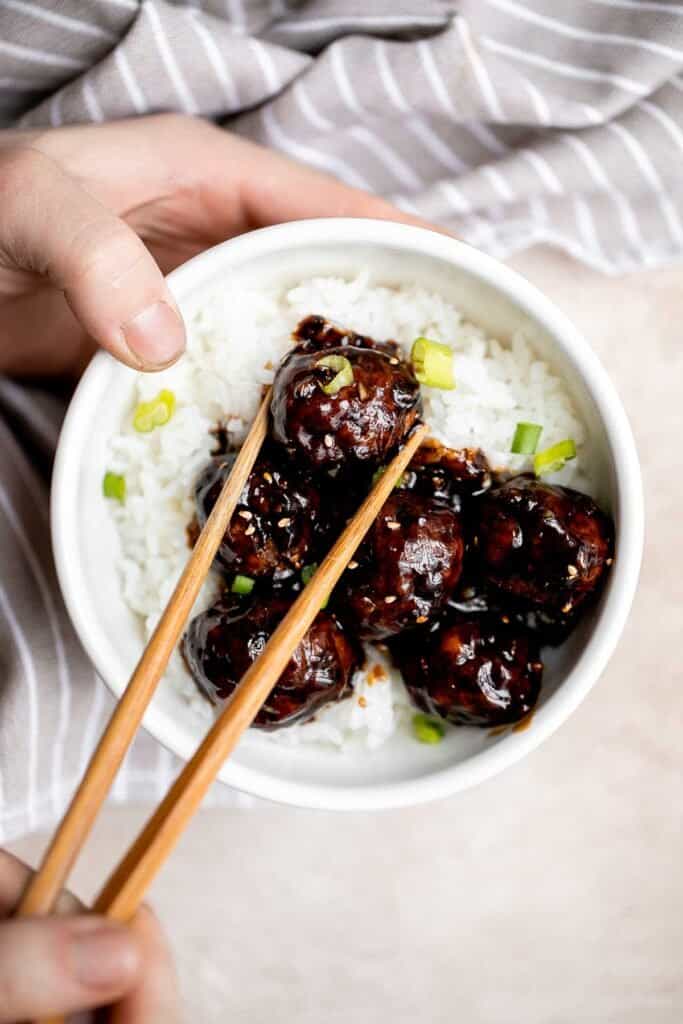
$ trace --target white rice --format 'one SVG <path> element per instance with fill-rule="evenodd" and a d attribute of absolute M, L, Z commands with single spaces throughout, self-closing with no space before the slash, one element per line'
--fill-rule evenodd
<path fill-rule="evenodd" d="M 192 483 L 216 442 L 209 432 L 219 419 L 226 422 L 234 441 L 240 442 L 257 408 L 262 385 L 271 381 L 274 368 L 291 344 L 291 331 L 302 317 L 315 312 L 355 331 L 381 339 L 394 338 L 408 353 L 415 337 L 422 335 L 448 343 L 454 348 L 457 388 L 453 392 L 423 388 L 425 416 L 433 434 L 452 446 L 481 446 L 495 468 L 529 469 L 528 459 L 508 452 L 517 422 L 528 421 L 543 424 L 541 448 L 571 436 L 577 443 L 578 457 L 553 479 L 591 492 L 581 459 L 585 432 L 560 378 L 537 356 L 521 333 L 506 346 L 463 319 L 458 310 L 439 295 L 417 287 L 389 288 L 372 284 L 366 272 L 352 280 L 321 278 L 305 280 L 287 292 L 258 292 L 224 286 L 203 298 L 201 308 L 188 318 L 188 351 L 181 364 L 154 376 L 137 376 L 135 404 L 169 387 L 176 396 L 177 410 L 168 424 L 148 434 L 137 434 L 132 427 L 133 404 L 120 433 L 111 439 L 108 469 L 126 475 L 127 499 L 123 506 L 111 503 L 122 547 L 121 575 L 124 600 L 141 619 L 147 636 L 152 631 L 188 556 L 186 528 L 193 516 Z M 399 676 L 384 662 L 385 673 L 372 672 L 383 657 L 373 648 L 366 670 L 356 673 L 353 696 L 323 710 L 314 721 L 258 736 L 258 742 L 324 742 L 340 748 L 351 743 L 375 748 L 410 720 L 409 700 Z M 214 711 L 199 693 L 177 654 L 167 670 L 165 684 L 178 688 L 188 700 L 188 712 L 210 719 Z M 217 580 L 211 579 L 198 600 L 195 612 L 207 607 L 217 592 Z"/>

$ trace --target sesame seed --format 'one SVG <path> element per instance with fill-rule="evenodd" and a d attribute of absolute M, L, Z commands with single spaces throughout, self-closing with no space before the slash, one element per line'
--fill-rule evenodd
<path fill-rule="evenodd" d="M 572 564 L 567 565 L 567 573 L 570 578 L 576 577 L 578 574 L 578 570 L 576 566 Z"/>
<path fill-rule="evenodd" d="M 425 615 L 419 615 L 416 619 L 417 624 L 422 624 L 428 621 L 428 617 Z"/>
<path fill-rule="evenodd" d="M 569 613 L 572 609 L 573 605 L 571 601 L 569 601 L 562 607 L 561 611 L 565 614 Z"/>
<path fill-rule="evenodd" d="M 353 570 L 357 568 L 359 563 L 357 561 L 353 560 L 349 562 L 347 567 L 349 570 Z"/>
<path fill-rule="evenodd" d="M 501 615 L 501 621 L 505 624 L 509 624 L 510 620 L 509 616 L 505 615 Z"/>
<path fill-rule="evenodd" d="M 604 563 L 608 566 L 611 566 L 613 563 L 614 559 L 610 557 L 611 558 L 606 559 L 606 563 Z"/>
<path fill-rule="evenodd" d="M 368 398 L 368 392 L 364 384 L 359 380 L 358 386 L 358 390 L 359 396 L 363 402 Z"/>
<path fill-rule="evenodd" d="M 269 484 L 273 482 L 273 478 L 271 473 L 267 471 L 263 473 L 263 479 Z"/>
<path fill-rule="evenodd" d="M 358 705 L 362 708 L 366 708 L 367 706 L 367 701 L 365 697 L 361 695 L 358 699 Z"/>
<path fill-rule="evenodd" d="M 328 448 L 334 447 L 334 437 L 330 434 L 326 434 L 323 439 L 324 445 Z"/>
<path fill-rule="evenodd" d="M 249 526 L 248 526 L 246 530 L 245 531 L 245 536 L 250 536 L 255 532 L 255 528 L 253 524 Z"/>
<path fill-rule="evenodd" d="M 542 662 L 538 661 L 533 663 L 532 664 L 531 666 L 534 671 L 540 672 L 538 671 L 542 671 L 543 667 L 544 667 Z"/>
<path fill-rule="evenodd" d="M 400 528 L 400 522 L 393 520 L 386 520 L 386 524 L 387 528 L 391 530 L 395 530 Z"/>
<path fill-rule="evenodd" d="M 248 521 L 252 519 L 252 512 L 248 510 L 241 510 L 237 513 L 240 517 Z"/>
<path fill-rule="evenodd" d="M 291 523 L 291 518 L 285 517 L 278 521 L 277 526 L 283 528 L 288 527 Z"/>
<path fill-rule="evenodd" d="M 395 595 L 390 595 L 384 598 L 384 600 L 385 604 L 389 604 L 393 603 L 397 600 L 397 596 Z"/>
<path fill-rule="evenodd" d="M 399 363 L 399 359 L 395 357 L 391 357 L 389 361 L 391 365 L 398 365 Z"/>

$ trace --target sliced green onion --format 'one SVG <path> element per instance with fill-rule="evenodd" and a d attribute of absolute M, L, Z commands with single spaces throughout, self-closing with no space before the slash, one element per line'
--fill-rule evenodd
<path fill-rule="evenodd" d="M 318 563 L 313 563 L 303 567 L 300 574 L 302 582 L 304 586 L 308 585 L 318 569 Z M 328 594 L 325 598 L 320 606 L 321 611 L 325 609 L 329 602 L 330 595 Z"/>
<path fill-rule="evenodd" d="M 331 396 L 335 395 L 343 388 L 353 383 L 354 377 L 353 368 L 347 357 L 331 354 L 316 361 L 315 367 L 322 367 L 334 371 L 335 375 L 325 384 L 321 386 L 324 393 Z"/>
<path fill-rule="evenodd" d="M 386 466 L 379 467 L 374 473 L 371 482 L 371 488 L 373 489 L 386 471 Z M 405 473 L 401 473 L 393 488 L 399 488 L 405 479 Z"/>
<path fill-rule="evenodd" d="M 318 563 L 313 563 L 302 568 L 301 573 L 301 577 L 302 583 L 306 586 L 310 581 L 313 577 L 318 567 Z"/>
<path fill-rule="evenodd" d="M 416 376 L 419 382 L 428 386 L 448 390 L 454 389 L 456 385 L 453 370 L 453 350 L 447 345 L 422 337 L 418 337 L 413 344 L 411 352 L 411 359 Z"/>
<path fill-rule="evenodd" d="M 566 439 L 554 445 L 535 455 L 534 460 L 534 471 L 537 476 L 545 475 L 557 472 L 563 468 L 566 462 L 576 457 L 576 446 L 573 439 Z"/>
<path fill-rule="evenodd" d="M 105 473 L 102 484 L 103 495 L 107 498 L 118 500 L 122 505 L 125 501 L 126 495 L 126 481 L 124 476 L 109 471 Z"/>
<path fill-rule="evenodd" d="M 517 454 L 531 454 L 535 453 L 543 428 L 541 425 L 525 422 L 519 422 L 516 426 L 515 433 L 512 442 L 510 452 Z"/>
<path fill-rule="evenodd" d="M 176 401 L 174 393 L 169 390 L 164 389 L 152 400 L 140 403 L 135 410 L 133 418 L 133 427 L 138 432 L 147 433 L 167 423 L 175 411 Z"/>
<path fill-rule="evenodd" d="M 421 742 L 432 745 L 440 743 L 445 734 L 445 728 L 443 723 L 437 718 L 418 713 L 414 715 L 412 722 L 414 736 Z"/>
<path fill-rule="evenodd" d="M 244 575 L 238 574 L 234 578 L 231 587 L 232 593 L 239 595 L 245 596 L 251 593 L 255 584 L 255 579 Z"/>

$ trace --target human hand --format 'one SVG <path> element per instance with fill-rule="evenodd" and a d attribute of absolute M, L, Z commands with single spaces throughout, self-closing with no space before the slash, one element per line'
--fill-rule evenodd
<path fill-rule="evenodd" d="M 21 375 L 74 374 L 83 368 L 97 343 L 124 362 L 138 369 L 157 369 L 175 360 L 184 349 L 184 325 L 162 276 L 201 250 L 246 230 L 293 219 L 326 216 L 363 216 L 415 221 L 382 199 L 349 187 L 197 118 L 167 114 L 104 124 L 68 127 L 42 132 L 0 132 L 0 372 Z"/>
<path fill-rule="evenodd" d="M 63 894 L 58 905 L 59 917 L 8 919 L 24 888 L 30 870 L 9 854 L 0 850 L 0 1024 L 7 1024 L 52 1017 L 115 1004 L 108 1018 L 111 1024 L 180 1024 L 181 1012 L 173 966 L 159 926 L 152 914 L 146 908 L 138 914 L 129 928 L 83 912 L 81 904 L 68 893 Z"/>

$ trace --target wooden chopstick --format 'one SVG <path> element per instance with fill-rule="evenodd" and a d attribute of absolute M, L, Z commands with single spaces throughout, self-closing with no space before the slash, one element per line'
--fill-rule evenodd
<path fill-rule="evenodd" d="M 250 725 L 319 611 L 322 603 L 332 590 L 423 439 L 427 428 L 422 424 L 415 431 L 381 477 L 333 546 L 313 577 L 275 630 L 260 656 L 244 675 L 230 702 L 216 721 L 190 761 L 186 764 L 165 798 L 104 886 L 94 905 L 94 910 L 120 921 L 128 921 L 137 910 L 151 881 L 175 845 L 193 814 L 242 734 Z"/>
<path fill-rule="evenodd" d="M 184 570 L 154 632 L 145 649 L 89 763 L 86 773 L 56 832 L 37 872 L 29 882 L 17 909 L 18 916 L 49 914 L 90 831 L 179 639 L 195 600 L 206 578 L 223 536 L 266 435 L 270 396 L 269 390 L 264 398 L 231 472 L 212 511 L 199 536 Z"/>

